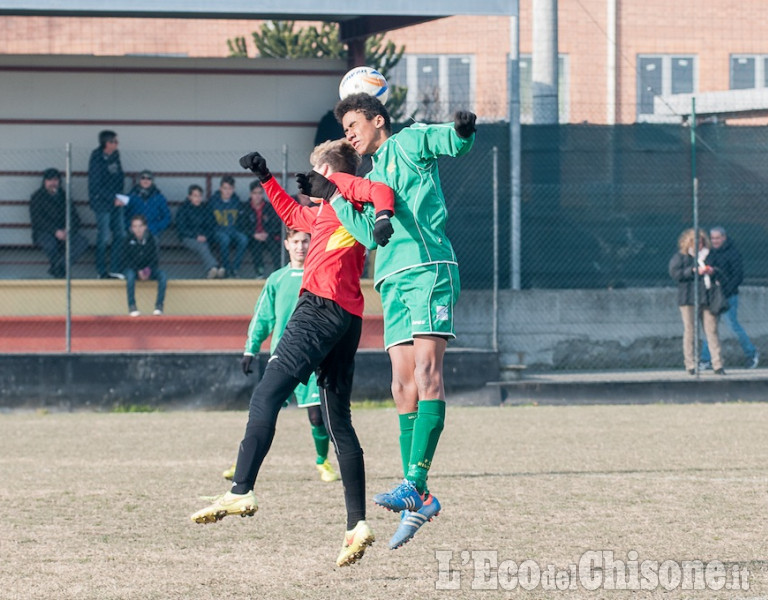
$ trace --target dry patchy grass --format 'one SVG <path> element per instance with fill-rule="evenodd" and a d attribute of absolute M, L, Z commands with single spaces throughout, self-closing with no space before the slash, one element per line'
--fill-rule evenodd
<path fill-rule="evenodd" d="M 221 493 L 228 488 L 219 473 L 231 463 L 246 422 L 244 412 L 178 412 L 139 414 L 0 414 L 0 497 L 3 526 L 0 532 L 0 599 L 266 599 L 537 598 L 749 598 L 768 596 L 768 466 L 768 404 L 688 405 L 483 408 L 451 407 L 432 473 L 432 489 L 442 500 L 444 512 L 405 547 L 390 552 L 385 544 L 397 525 L 397 516 L 371 506 L 367 517 L 379 539 L 358 565 L 341 569 L 334 567 L 344 528 L 342 485 L 316 480 L 312 440 L 304 411 L 283 410 L 274 443 L 256 487 L 260 508 L 254 518 L 230 517 L 215 525 L 195 525 L 188 516 L 205 504 L 197 496 Z M 588 550 L 612 550 L 618 560 L 634 549 L 642 560 L 718 560 L 750 570 L 749 591 L 610 591 L 474 590 L 472 563 L 462 566 L 461 551 L 495 550 L 500 560 L 533 561 L 565 568 Z M 366 453 L 369 495 L 390 487 L 398 479 L 397 419 L 394 409 L 356 408 L 353 416 Z M 437 549 L 454 551 L 453 566 L 461 576 L 459 590 L 438 590 Z"/>

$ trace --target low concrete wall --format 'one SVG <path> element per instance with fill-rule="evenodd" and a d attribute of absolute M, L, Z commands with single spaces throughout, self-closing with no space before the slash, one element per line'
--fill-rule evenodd
<path fill-rule="evenodd" d="M 538 370 L 577 369 L 682 368 L 682 324 L 676 300 L 676 287 L 608 290 L 545 290 L 501 291 L 499 299 L 499 350 L 501 364 L 518 363 L 518 353 L 523 352 L 523 363 Z M 492 344 L 492 296 L 489 292 L 467 291 L 462 293 L 456 312 L 458 343 L 465 346 L 490 348 Z M 739 320 L 756 346 L 768 358 L 768 287 L 741 287 L 739 297 Z M 720 323 L 726 366 L 742 366 L 744 358 L 737 341 L 727 325 Z"/>
<path fill-rule="evenodd" d="M 48 408 L 60 410 L 113 410 L 117 408 L 148 407 L 214 409 L 245 409 L 258 378 L 255 374 L 245 378 L 240 370 L 239 353 L 183 354 L 138 353 L 134 354 L 66 354 L 44 355 L 38 354 L 0 355 L 0 409 L 27 409 Z M 498 359 L 494 352 L 456 349 L 447 351 L 445 358 L 446 392 L 449 399 L 483 388 L 485 382 L 499 378 Z M 391 398 L 390 388 L 391 370 L 388 355 L 382 350 L 360 350 L 356 358 L 356 370 L 353 400 L 378 400 Z M 262 373 L 268 356 L 262 352 L 257 372 Z"/>

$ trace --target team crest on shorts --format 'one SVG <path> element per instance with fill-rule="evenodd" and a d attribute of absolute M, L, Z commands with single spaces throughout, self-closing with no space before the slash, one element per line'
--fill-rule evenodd
<path fill-rule="evenodd" d="M 436 320 L 441 321 L 448 321 L 450 318 L 449 306 L 436 306 Z"/>

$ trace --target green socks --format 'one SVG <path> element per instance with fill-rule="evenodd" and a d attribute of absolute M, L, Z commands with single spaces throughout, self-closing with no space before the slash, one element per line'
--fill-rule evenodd
<path fill-rule="evenodd" d="M 406 475 L 407 479 L 413 482 L 419 492 L 424 493 L 426 486 L 427 475 L 439 441 L 440 435 L 444 427 L 445 413 L 445 401 L 436 399 L 419 401 L 417 414 L 413 426 L 412 440 L 408 471 Z"/>
<path fill-rule="evenodd" d="M 317 455 L 316 464 L 323 464 L 327 458 L 329 446 L 329 435 L 325 426 L 323 425 L 316 426 L 315 424 L 311 426 L 313 440 L 314 440 Z"/>
<path fill-rule="evenodd" d="M 399 415 L 400 436 L 399 438 L 401 457 L 403 469 L 403 476 L 407 477 L 411 451 L 414 425 L 418 412 L 412 412 Z"/>

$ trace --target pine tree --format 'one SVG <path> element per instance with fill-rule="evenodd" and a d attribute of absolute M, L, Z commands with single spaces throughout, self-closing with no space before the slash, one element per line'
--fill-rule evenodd
<path fill-rule="evenodd" d="M 257 56 L 272 58 L 296 59 L 301 58 L 315 58 L 346 59 L 348 55 L 348 47 L 340 40 L 338 24 L 325 22 L 318 28 L 314 25 L 296 30 L 294 21 L 268 21 L 262 24 L 259 31 L 251 32 Z M 387 79 L 392 69 L 397 65 L 405 51 L 405 45 L 399 48 L 391 41 L 384 41 L 384 33 L 366 37 L 365 46 L 365 64 L 375 68 Z M 402 115 L 407 89 L 403 86 L 390 86 L 390 94 L 387 103 L 387 108 L 393 121 L 397 122 Z M 240 36 L 227 41 L 230 57 L 248 57 L 248 49 L 245 37 Z"/>

